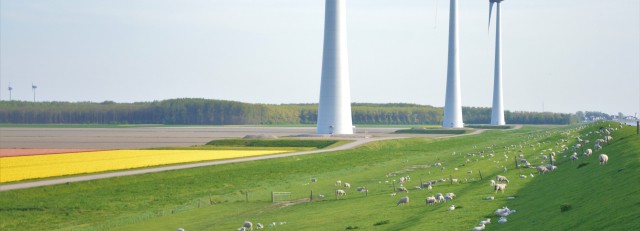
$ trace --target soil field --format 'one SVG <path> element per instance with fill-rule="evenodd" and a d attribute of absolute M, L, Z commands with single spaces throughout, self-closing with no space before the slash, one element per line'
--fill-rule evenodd
<path fill-rule="evenodd" d="M 4 153 L 6 149 L 96 149 L 100 150 L 121 149 L 133 149 L 176 146 L 183 146 L 202 145 L 214 139 L 233 138 L 241 138 L 248 135 L 278 137 L 308 137 L 319 138 L 315 133 L 315 127 L 264 127 L 222 126 L 218 127 L 210 126 L 206 127 L 156 127 L 134 128 L 0 128 L 0 153 Z M 371 128 L 363 129 L 359 128 L 356 135 L 343 137 L 347 139 L 362 138 L 366 135 L 379 137 L 394 136 L 389 134 L 400 128 Z"/>
<path fill-rule="evenodd" d="M 19 148 L 15 149 L 0 149 L 0 157 L 24 156 L 38 155 L 51 154 L 73 153 L 84 152 L 88 152 L 99 151 L 101 150 L 93 149 L 32 149 L 22 148 Z"/>

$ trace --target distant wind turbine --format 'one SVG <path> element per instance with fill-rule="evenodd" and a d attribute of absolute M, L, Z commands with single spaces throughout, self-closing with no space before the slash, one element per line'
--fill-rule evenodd
<path fill-rule="evenodd" d="M 36 102 L 36 92 L 37 86 L 32 83 L 33 98 L 33 101 Z"/>
<path fill-rule="evenodd" d="M 12 99 L 12 92 L 13 88 L 12 88 L 10 83 L 8 87 L 9 95 L 9 101 L 13 100 Z"/>
<path fill-rule="evenodd" d="M 494 84 L 493 101 L 491 121 L 491 125 L 505 125 L 504 112 L 503 100 L 502 81 L 502 69 L 501 46 L 501 18 L 500 3 L 504 0 L 489 0 L 490 4 L 489 21 L 489 26 L 490 28 L 492 10 L 494 3 L 497 3 L 496 22 L 496 36 L 495 55 Z"/>

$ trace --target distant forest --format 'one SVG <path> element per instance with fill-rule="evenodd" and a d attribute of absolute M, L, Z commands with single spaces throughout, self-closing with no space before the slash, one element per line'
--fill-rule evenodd
<path fill-rule="evenodd" d="M 44 102 L 0 101 L 0 123 L 45 124 L 144 124 L 245 125 L 293 124 L 315 124 L 317 119 L 317 104 L 282 104 L 278 105 L 245 103 L 232 101 L 186 98 L 150 102 L 128 103 L 118 103 L 107 101 L 101 103 L 85 102 Z M 422 105 L 393 103 L 394 104 L 379 104 L 353 103 L 352 108 L 353 124 L 406 125 L 436 125 L 442 123 L 443 108 Z M 510 124 L 570 124 L 578 122 L 578 116 L 571 114 L 544 112 L 519 112 L 505 111 L 505 121 Z M 473 107 L 463 107 L 464 124 L 490 124 L 491 108 Z M 579 116 L 585 117 L 584 113 Z"/>

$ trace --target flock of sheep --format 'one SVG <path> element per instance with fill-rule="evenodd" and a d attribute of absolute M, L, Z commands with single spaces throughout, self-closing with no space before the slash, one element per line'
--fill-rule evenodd
<path fill-rule="evenodd" d="M 577 152 L 581 150 L 585 158 L 589 158 L 596 151 L 601 151 L 603 146 L 614 140 L 610 133 L 618 129 L 616 128 L 603 128 L 597 131 L 590 132 L 583 136 L 574 136 L 574 133 L 586 128 L 586 125 L 560 133 L 569 138 L 563 139 L 556 143 L 556 150 L 552 149 L 542 149 L 542 144 L 551 145 L 542 139 L 552 136 L 550 131 L 536 137 L 529 135 L 528 140 L 518 145 L 505 146 L 505 164 L 509 159 L 506 154 L 517 150 L 519 161 L 516 161 L 516 167 L 536 169 L 539 175 L 544 175 L 559 168 L 554 164 L 556 160 L 556 152 L 571 161 L 575 161 L 579 158 Z M 494 149 L 496 145 L 492 147 L 488 147 L 489 153 L 485 155 L 485 149 L 475 153 L 467 154 L 469 159 L 466 159 L 466 163 L 474 162 L 472 160 L 478 161 L 485 158 L 494 160 L 498 167 L 506 172 L 508 167 L 499 164 L 503 161 L 494 159 L 495 153 Z M 425 199 L 426 206 L 434 205 L 440 203 L 451 201 L 457 196 L 453 193 L 437 193 L 432 195 L 427 195 Z M 497 175 L 495 179 L 490 180 L 490 185 L 493 189 L 494 194 L 500 192 L 504 193 L 510 181 L 506 176 L 501 175 Z M 542 164 L 535 168 L 529 161 L 524 158 L 523 148 L 531 148 L 526 152 L 539 150 L 543 153 L 536 159 Z M 337 198 L 342 197 L 347 195 L 347 190 L 351 188 L 351 184 L 338 179 L 335 183 L 336 188 L 335 193 Z M 403 185 L 412 180 L 409 176 L 396 178 L 399 186 L 391 196 L 395 196 L 399 193 L 407 193 L 410 191 Z M 414 189 L 423 189 L 432 190 L 434 185 L 438 182 L 450 181 L 452 183 L 458 182 L 458 179 L 449 179 L 444 178 L 437 180 L 433 180 L 422 183 Z M 495 215 L 499 217 L 498 223 L 503 223 L 507 222 L 507 216 L 517 211 L 504 207 L 495 211 Z M 473 228 L 473 231 L 484 230 L 486 225 L 491 223 L 491 218 L 486 218 L 480 221 L 479 225 Z M 566 154 L 570 150 L 565 143 L 570 143 L 569 139 L 572 135 L 578 143 L 571 147 L 573 152 L 570 156 Z M 396 202 L 396 206 L 409 204 L 410 200 L 409 196 L 403 196 Z M 607 154 L 599 154 L 598 159 L 600 164 L 603 165 L 607 164 L 609 158 Z M 239 230 L 252 230 L 254 226 L 251 222 L 245 221 L 243 225 Z M 439 167 L 441 171 L 445 169 L 442 163 L 435 163 L 429 167 Z M 365 187 L 357 187 L 357 192 L 369 192 Z M 585 147 L 591 143 L 589 139 L 593 139 L 593 149 Z M 447 210 L 452 211 L 456 209 L 456 205 L 450 205 Z M 263 224 L 257 223 L 255 226 L 258 229 L 264 228 Z M 495 196 L 486 196 L 484 200 L 493 200 Z M 527 175 L 521 174 L 519 178 L 527 178 Z M 274 222 L 268 225 L 272 227 L 277 224 Z M 534 177 L 533 173 L 529 173 L 529 177 Z M 386 176 L 388 177 L 396 174 L 391 174 Z M 321 199 L 325 195 L 319 195 Z M 318 181 L 314 178 L 312 182 Z M 513 199 L 513 197 L 509 197 L 506 199 Z M 472 174 L 469 170 L 468 174 Z"/>

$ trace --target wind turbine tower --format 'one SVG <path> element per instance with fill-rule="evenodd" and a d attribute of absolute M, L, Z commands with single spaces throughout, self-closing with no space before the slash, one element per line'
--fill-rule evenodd
<path fill-rule="evenodd" d="M 463 128 L 462 109 L 461 102 L 460 81 L 459 77 L 460 73 L 459 68 L 459 54 L 458 49 L 459 45 L 458 34 L 458 19 L 457 0 L 450 0 L 449 38 L 448 53 L 447 85 L 446 90 L 446 96 L 443 121 L 443 128 Z"/>
<path fill-rule="evenodd" d="M 33 102 L 36 102 L 36 92 L 37 86 L 32 83 L 33 98 Z"/>
<path fill-rule="evenodd" d="M 349 76 L 347 48 L 346 19 L 346 0 L 326 0 L 325 5 L 325 16 L 324 39 L 323 55 L 320 96 L 318 112 L 317 129 L 317 134 L 353 134 L 351 111 Z"/>
<path fill-rule="evenodd" d="M 496 33 L 495 56 L 495 62 L 493 102 L 492 110 L 491 125 L 505 125 L 504 112 L 503 100 L 502 81 L 502 72 L 501 37 L 501 16 L 500 3 L 504 0 L 489 0 L 490 4 L 489 27 L 491 20 L 491 14 L 494 2 L 497 6 L 496 19 Z"/>
<path fill-rule="evenodd" d="M 9 83 L 8 89 L 9 93 L 9 101 L 13 100 L 12 99 L 12 91 L 13 89 Z"/>

